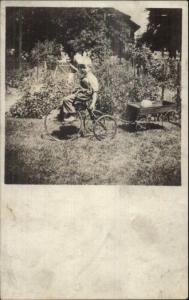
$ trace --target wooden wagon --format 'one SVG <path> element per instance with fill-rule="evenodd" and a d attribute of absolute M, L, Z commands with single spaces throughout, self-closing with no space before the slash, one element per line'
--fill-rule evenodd
<path fill-rule="evenodd" d="M 155 102 L 149 107 L 142 107 L 140 103 L 138 103 L 128 102 L 125 115 L 124 114 L 124 118 L 120 119 L 123 123 L 130 125 L 134 125 L 136 129 L 136 130 L 141 129 L 147 129 L 149 123 L 160 123 L 162 127 L 165 121 L 166 121 L 174 123 L 178 123 L 180 117 L 178 112 L 178 108 L 176 103 L 168 102 L 169 101 L 164 101 L 162 102 Z"/>

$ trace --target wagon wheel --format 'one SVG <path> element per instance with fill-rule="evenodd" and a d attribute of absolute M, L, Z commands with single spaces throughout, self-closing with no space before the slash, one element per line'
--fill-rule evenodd
<path fill-rule="evenodd" d="M 169 121 L 169 112 L 165 113 L 164 114 L 164 121 Z"/>
<path fill-rule="evenodd" d="M 159 118 L 158 120 L 159 116 L 160 115 L 156 114 L 154 116 L 154 122 L 158 122 Z"/>
<path fill-rule="evenodd" d="M 109 139 L 113 139 L 115 136 L 117 132 L 117 124 L 114 118 L 115 117 L 113 117 L 109 115 L 104 115 L 97 119 L 93 127 L 93 132 L 95 137 L 99 140 Z"/>
<path fill-rule="evenodd" d="M 152 122 L 153 118 L 152 114 L 148 114 L 146 120 L 147 120 L 147 124 L 148 123 Z"/>
<path fill-rule="evenodd" d="M 142 117 L 138 120 L 136 122 L 136 126 L 135 127 L 136 131 L 142 131 L 147 129 L 147 117 L 144 116 Z"/>
<path fill-rule="evenodd" d="M 163 122 L 165 121 L 166 115 L 164 113 L 160 113 L 158 117 L 158 121 L 160 122 L 162 127 L 163 127 Z"/>
<path fill-rule="evenodd" d="M 181 124 L 181 110 L 178 110 L 176 113 L 177 121 L 180 126 Z"/>
<path fill-rule="evenodd" d="M 180 121 L 180 116 L 179 112 L 173 111 L 172 111 L 168 113 L 168 121 L 171 123 L 179 123 Z"/>

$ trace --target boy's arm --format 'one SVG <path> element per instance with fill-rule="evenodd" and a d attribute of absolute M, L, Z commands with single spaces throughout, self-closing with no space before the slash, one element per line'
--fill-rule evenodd
<path fill-rule="evenodd" d="M 92 102 L 90 106 L 91 111 L 92 110 L 95 110 L 96 103 L 98 95 L 97 96 L 97 92 L 94 92 L 92 96 Z"/>
<path fill-rule="evenodd" d="M 70 63 L 70 66 L 74 71 L 79 72 L 79 71 L 75 66 Z"/>

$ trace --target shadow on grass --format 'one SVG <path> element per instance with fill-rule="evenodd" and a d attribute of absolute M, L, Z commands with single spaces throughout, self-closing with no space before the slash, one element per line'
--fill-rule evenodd
<path fill-rule="evenodd" d="M 143 128 L 137 129 L 136 128 L 135 124 L 124 124 L 118 125 L 118 127 L 128 132 L 133 132 L 151 130 L 156 130 L 154 129 L 159 130 L 157 129 L 161 130 L 165 129 L 165 127 L 159 124 L 155 123 L 146 123 L 145 126 L 147 128 Z"/>
<path fill-rule="evenodd" d="M 29 175 L 27 174 L 32 174 L 32 167 L 25 163 L 20 157 L 23 157 L 18 153 L 20 153 L 20 149 L 17 149 L 15 146 L 15 149 L 6 149 L 5 156 L 5 184 L 24 184 L 33 183 L 33 181 L 31 181 L 28 179 Z"/>
<path fill-rule="evenodd" d="M 181 123 L 172 121 L 169 121 L 169 123 L 174 125 L 180 128 L 181 128 Z"/>
<path fill-rule="evenodd" d="M 76 126 L 72 125 L 63 125 L 59 127 L 59 130 L 54 130 L 51 134 L 51 136 L 58 140 L 69 140 L 74 138 L 78 135 L 80 131 Z"/>

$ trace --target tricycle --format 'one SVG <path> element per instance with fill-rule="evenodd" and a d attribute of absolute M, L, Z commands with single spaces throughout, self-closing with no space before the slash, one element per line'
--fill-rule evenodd
<path fill-rule="evenodd" d="M 74 140 L 81 136 L 87 136 L 91 135 L 95 136 L 97 140 L 108 139 L 112 139 L 116 135 L 117 129 L 117 124 L 113 115 L 105 114 L 98 110 L 91 110 L 89 107 L 88 102 L 79 100 L 81 99 L 76 99 L 73 104 L 75 111 L 74 120 L 69 122 L 65 122 L 61 105 L 59 105 L 52 110 L 45 116 L 44 120 L 44 124 L 46 133 L 52 140 L 59 141 L 63 139 L 67 139 Z"/>

